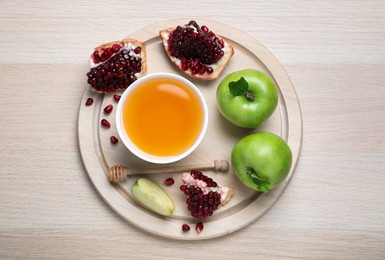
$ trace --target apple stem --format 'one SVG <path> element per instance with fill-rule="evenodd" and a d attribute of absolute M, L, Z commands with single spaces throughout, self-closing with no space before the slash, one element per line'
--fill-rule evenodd
<path fill-rule="evenodd" d="M 253 101 L 255 97 L 253 93 L 249 92 L 246 92 L 245 95 L 246 99 L 252 101 Z"/>

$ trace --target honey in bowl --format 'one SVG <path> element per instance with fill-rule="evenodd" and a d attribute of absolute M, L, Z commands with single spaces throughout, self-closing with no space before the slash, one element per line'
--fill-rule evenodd
<path fill-rule="evenodd" d="M 202 95 L 196 87 L 190 82 L 179 76 L 171 74 L 164 74 L 156 75 L 152 74 L 145 78 L 139 79 L 136 85 L 132 88 L 126 96 L 121 107 L 121 126 L 128 137 L 128 142 L 133 144 L 137 149 L 133 151 L 137 155 L 141 155 L 146 154 L 153 158 L 172 157 L 163 162 L 170 162 L 178 160 L 180 155 L 187 154 L 196 147 L 202 138 L 207 125 L 207 109 Z M 149 161 L 163 163 L 159 161 L 150 159 Z M 127 145 L 130 149 L 131 144 Z"/>

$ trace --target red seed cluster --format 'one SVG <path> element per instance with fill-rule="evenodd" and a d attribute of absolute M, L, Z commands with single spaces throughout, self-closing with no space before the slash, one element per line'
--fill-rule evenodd
<path fill-rule="evenodd" d="M 221 195 L 217 192 L 209 191 L 206 195 L 200 187 L 189 185 L 183 185 L 179 187 L 188 197 L 186 200 L 187 207 L 190 212 L 192 217 L 199 219 L 203 219 L 213 215 L 214 211 L 217 209 L 221 202 Z M 190 172 L 194 178 L 206 182 L 208 187 L 217 187 L 217 183 L 210 178 L 204 175 L 198 171 L 194 170 Z"/>
<path fill-rule="evenodd" d="M 223 57 L 224 53 L 222 49 L 224 47 L 224 43 L 223 39 L 219 39 L 216 35 L 205 26 L 200 27 L 195 21 L 190 21 L 185 27 L 179 26 L 171 32 L 168 40 L 169 50 L 171 55 L 181 60 L 181 67 L 184 71 L 191 69 L 192 75 L 206 73 L 211 74 L 213 71 L 213 67 L 207 66 L 216 63 L 219 59 Z M 191 27 L 191 26 L 195 27 L 196 31 Z"/>
<path fill-rule="evenodd" d="M 142 48 L 137 47 L 133 50 L 121 49 L 120 45 L 114 44 L 111 48 L 103 49 L 101 53 L 95 51 L 92 56 L 94 63 L 102 62 L 99 66 L 89 69 L 91 70 L 87 73 L 88 81 L 87 81 L 96 91 L 107 92 L 113 92 L 120 89 L 125 89 L 133 82 L 137 79 L 135 74 L 141 72 L 142 60 L 137 54 L 140 54 Z M 113 46 L 118 46 L 119 48 L 115 47 Z"/>
<path fill-rule="evenodd" d="M 118 52 L 119 52 L 122 47 L 122 46 L 118 44 L 114 44 L 109 48 L 103 48 L 100 52 L 96 50 L 92 55 L 92 60 L 93 58 L 94 63 L 104 62 L 109 59 L 112 55 Z"/>

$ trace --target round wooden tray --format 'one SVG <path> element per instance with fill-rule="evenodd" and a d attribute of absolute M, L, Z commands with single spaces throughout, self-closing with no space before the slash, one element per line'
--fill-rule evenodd
<path fill-rule="evenodd" d="M 209 82 L 204 82 L 191 79 L 201 90 L 207 102 L 209 113 L 209 122 L 206 135 L 201 144 L 191 155 L 172 165 L 195 165 L 210 162 L 216 159 L 225 159 L 230 162 L 231 151 L 235 142 L 244 136 L 256 131 L 266 130 L 280 135 L 289 145 L 293 154 L 293 161 L 292 168 L 287 178 L 279 186 L 267 193 L 261 194 L 251 190 L 242 184 L 230 169 L 227 173 L 204 172 L 222 186 L 227 186 L 235 188 L 235 194 L 229 202 L 215 211 L 213 216 L 203 221 L 205 229 L 200 233 L 195 232 L 195 225 L 198 221 L 190 216 L 185 204 L 186 196 L 180 191 L 181 179 L 181 173 L 169 174 L 155 174 L 146 176 L 163 186 L 172 198 L 176 206 L 174 214 L 170 217 L 162 217 L 152 213 L 138 205 L 133 199 L 130 193 L 131 187 L 136 180 L 138 176 L 131 176 L 125 182 L 118 184 L 111 184 L 106 177 L 107 169 L 112 165 L 122 164 L 134 169 L 141 168 L 168 167 L 169 165 L 155 165 L 141 161 L 129 152 L 120 141 L 117 145 L 110 144 L 110 135 L 118 136 L 115 121 L 116 102 L 113 98 L 113 94 L 99 94 L 91 91 L 90 86 L 86 86 L 80 105 L 78 121 L 78 129 L 80 150 L 86 170 L 96 189 L 109 206 L 115 210 L 120 216 L 134 225 L 154 234 L 174 239 L 191 240 L 206 239 L 225 235 L 244 227 L 257 219 L 263 214 L 277 201 L 293 175 L 299 158 L 302 139 L 302 118 L 299 104 L 295 90 L 287 74 L 281 64 L 275 59 L 271 53 L 252 37 L 232 27 L 210 20 L 197 20 L 198 24 L 206 26 L 226 39 L 233 45 L 235 52 L 228 65 L 217 80 Z M 235 126 L 226 121 L 220 114 L 216 106 L 215 94 L 217 86 L 224 76 L 234 71 L 246 68 L 253 68 L 263 71 L 272 77 L 279 88 L 279 103 L 275 112 L 262 127 L 254 129 L 243 129 Z M 186 19 L 166 21 L 150 25 L 128 35 L 146 43 L 147 49 L 148 73 L 159 72 L 171 72 L 184 76 L 170 61 L 164 51 L 159 34 L 159 30 L 184 24 L 190 20 Z M 104 115 L 103 108 L 109 104 L 113 104 L 114 109 L 110 115 Z M 163 180 L 169 177 L 174 177 L 175 184 L 171 186 L 162 185 Z M 102 118 L 109 120 L 112 126 L 108 129 L 101 127 L 100 122 Z M 183 223 L 189 224 L 192 229 L 186 233 L 182 232 L 181 227 Z M 94 98 L 94 104 L 90 106 L 84 106 L 88 97 Z"/>

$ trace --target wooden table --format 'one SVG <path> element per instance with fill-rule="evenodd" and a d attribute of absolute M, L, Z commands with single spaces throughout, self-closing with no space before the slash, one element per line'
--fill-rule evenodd
<path fill-rule="evenodd" d="M 0 109 L 1 113 L 0 142 L 0 259 L 88 259 L 182 259 L 210 258 L 215 259 L 286 259 L 291 258 L 314 259 L 385 259 L 385 119 L 384 106 L 385 48 L 385 3 L 380 1 L 295 1 L 291 3 L 262 1 L 224 1 L 220 2 L 197 1 L 186 4 L 175 15 L 176 1 L 114 1 L 110 3 L 93 1 L 15 1 L 0 1 Z M 87 60 L 93 47 L 101 43 L 119 39 L 148 24 L 181 17 L 213 19 L 233 26 L 249 34 L 264 44 L 285 67 L 295 87 L 301 104 L 303 120 L 303 145 L 298 167 L 289 185 L 277 203 L 261 218 L 244 228 L 230 235 L 210 240 L 189 242 L 172 240 L 149 234 L 124 221 L 102 200 L 88 178 L 80 156 L 77 133 L 77 118 L 87 70 Z"/>

